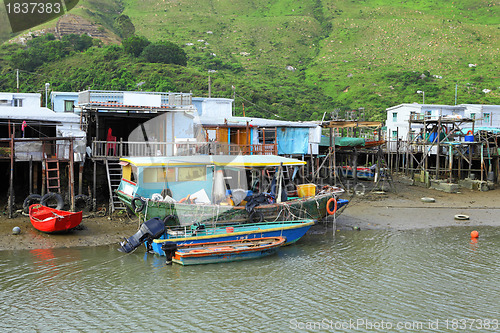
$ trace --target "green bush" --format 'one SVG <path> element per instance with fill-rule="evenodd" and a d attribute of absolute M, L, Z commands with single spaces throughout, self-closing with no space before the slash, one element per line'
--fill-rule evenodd
<path fill-rule="evenodd" d="M 135 57 L 138 57 L 142 52 L 151 42 L 146 38 L 142 36 L 132 36 L 122 41 L 122 45 L 124 49 L 125 52 L 130 54 Z"/>
<path fill-rule="evenodd" d="M 169 42 L 161 42 L 148 45 L 143 51 L 141 55 L 147 62 L 154 63 L 175 64 L 183 66 L 187 66 L 187 57 L 186 52 L 177 45 L 173 43 Z"/>

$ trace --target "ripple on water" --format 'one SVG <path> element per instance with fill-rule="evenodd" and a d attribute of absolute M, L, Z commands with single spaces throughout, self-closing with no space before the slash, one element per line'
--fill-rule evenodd
<path fill-rule="evenodd" d="M 43 251 L 0 252 L 0 291 L 3 299 L 0 308 L 5 314 L 0 323 L 0 329 L 10 331 L 20 323 L 39 331 L 111 331 L 154 330 L 195 332 L 218 331 L 287 331 L 292 318 L 299 321 L 344 320 L 362 318 L 374 320 L 418 320 L 456 318 L 495 318 L 500 312 L 500 265 L 498 258 L 500 247 L 500 230 L 493 228 L 483 228 L 477 244 L 470 241 L 468 228 L 440 228 L 414 231 L 340 231 L 333 238 L 331 233 L 309 235 L 296 244 L 282 248 L 274 255 L 262 259 L 228 264 L 182 267 L 177 265 L 165 266 L 163 258 L 137 251 L 128 256 L 116 251 L 116 247 L 105 247 Z"/>

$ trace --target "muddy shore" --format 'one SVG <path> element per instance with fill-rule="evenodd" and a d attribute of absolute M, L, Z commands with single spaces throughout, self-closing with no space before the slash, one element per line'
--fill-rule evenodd
<path fill-rule="evenodd" d="M 482 226 L 500 226 L 500 189 L 484 192 L 461 189 L 461 193 L 447 193 L 422 187 L 407 185 L 403 180 L 395 180 L 393 188 L 386 187 L 383 191 L 369 191 L 362 195 L 354 195 L 348 207 L 336 221 L 337 229 L 389 229 L 402 230 L 451 226 L 468 226 L 478 228 Z M 90 214 L 84 214 L 84 218 L 78 229 L 66 234 L 53 235 L 41 233 L 32 227 L 28 217 L 20 214 L 11 220 L 5 214 L 0 215 L 0 250 L 13 250 L 91 246 L 117 244 L 125 237 L 129 237 L 137 231 L 139 224 L 138 218 L 128 216 L 122 213 L 109 217 L 101 217 Z M 12 235 L 12 229 L 16 226 L 21 227 L 21 235 Z M 468 215 L 469 220 L 456 220 L 455 215 Z M 435 202 L 424 202 L 421 198 L 434 198 Z"/>
<path fill-rule="evenodd" d="M 103 216 L 97 216 L 87 213 L 82 220 L 82 222 L 75 230 L 62 234 L 46 234 L 34 229 L 29 220 L 30 217 L 19 214 L 14 218 L 10 219 L 5 215 L 0 216 L 0 250 L 13 250 L 34 249 L 57 248 L 88 246 L 95 246 L 113 244 L 117 244 L 125 237 L 129 237 L 135 233 L 139 226 L 138 218 L 134 217 L 129 217 L 125 214 L 116 215 L 112 217 Z M 18 235 L 12 235 L 12 229 L 16 226 L 20 227 L 22 232 Z"/>
<path fill-rule="evenodd" d="M 483 192 L 475 190 L 471 190 L 462 188 L 458 193 L 448 193 L 428 188 L 408 184 L 402 180 L 395 180 L 393 190 L 389 191 L 372 191 L 360 196 L 354 196 L 349 205 L 337 221 L 337 228 L 384 229 L 402 230 L 454 226 L 469 226 L 473 227 L 490 226 L 500 226 L 500 190 L 498 189 Z M 458 220 L 455 215 L 464 215 L 469 218 L 465 220 Z M 435 202 L 426 202 L 428 198 L 432 198 Z"/>

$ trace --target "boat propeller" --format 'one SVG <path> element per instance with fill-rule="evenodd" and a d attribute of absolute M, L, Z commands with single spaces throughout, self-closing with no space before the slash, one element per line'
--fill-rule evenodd
<path fill-rule="evenodd" d="M 147 241 L 149 244 L 154 239 L 158 238 L 164 233 L 165 229 L 164 222 L 160 218 L 156 217 L 141 224 L 140 228 L 135 234 L 119 243 L 121 247 L 118 250 L 125 253 L 130 253 L 140 245 Z"/>

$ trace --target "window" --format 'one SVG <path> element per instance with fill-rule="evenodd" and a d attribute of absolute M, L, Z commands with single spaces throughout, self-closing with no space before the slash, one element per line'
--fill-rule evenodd
<path fill-rule="evenodd" d="M 73 112 L 74 110 L 74 101 L 70 100 L 65 100 L 64 103 L 64 112 Z"/>
<path fill-rule="evenodd" d="M 491 120 L 490 113 L 484 113 L 483 116 L 483 124 L 485 124 L 489 125 Z"/>
<path fill-rule="evenodd" d="M 165 174 L 163 169 L 161 168 L 144 168 L 143 173 L 143 182 L 146 183 L 151 183 L 164 182 L 165 180 Z"/>
<path fill-rule="evenodd" d="M 276 134 L 277 136 L 276 129 L 274 128 L 259 128 L 258 131 L 259 144 L 274 144 L 276 140 Z M 265 142 L 263 142 L 264 140 L 264 136 L 265 138 Z"/>
<path fill-rule="evenodd" d="M 470 113 L 470 117 L 471 119 L 475 119 L 475 115 L 477 114 L 474 113 Z"/>
<path fill-rule="evenodd" d="M 398 131 L 397 130 L 393 130 L 392 133 L 392 139 L 397 139 L 398 133 Z"/>
<path fill-rule="evenodd" d="M 392 116 L 392 120 L 393 122 L 397 122 L 397 112 L 393 112 Z"/>
<path fill-rule="evenodd" d="M 13 101 L 13 106 L 16 107 L 22 107 L 22 99 L 14 98 Z"/>
<path fill-rule="evenodd" d="M 200 167 L 184 167 L 178 168 L 178 181 L 202 181 L 206 180 L 206 169 L 205 165 Z"/>
<path fill-rule="evenodd" d="M 425 117 L 428 118 L 432 116 L 432 110 L 426 110 L 425 113 Z"/>

